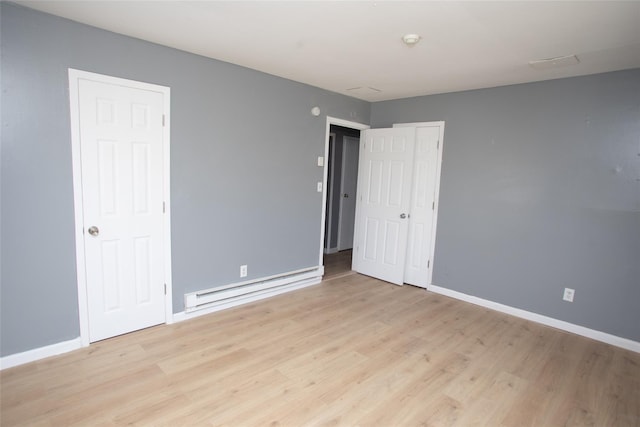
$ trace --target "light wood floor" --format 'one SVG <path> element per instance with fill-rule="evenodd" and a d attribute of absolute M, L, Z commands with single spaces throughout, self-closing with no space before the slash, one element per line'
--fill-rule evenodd
<path fill-rule="evenodd" d="M 326 280 L 354 273 L 351 269 L 352 259 L 352 250 L 345 250 L 333 254 L 325 255 L 323 261 L 325 270 L 324 271 L 324 279 Z"/>
<path fill-rule="evenodd" d="M 293 426 L 322 425 L 347 426 L 640 426 L 640 355 L 408 286 L 398 287 L 353 273 L 328 280 L 319 285 L 169 326 L 160 326 L 96 343 L 86 349 L 0 372 L 2 425 L 48 426 L 159 425 Z"/>

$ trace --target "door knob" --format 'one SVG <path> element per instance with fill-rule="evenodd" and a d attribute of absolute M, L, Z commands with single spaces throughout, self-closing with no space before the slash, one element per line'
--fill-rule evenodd
<path fill-rule="evenodd" d="M 99 231 L 98 227 L 94 226 L 92 226 L 88 228 L 88 233 L 93 236 L 97 236 L 99 235 Z"/>
<path fill-rule="evenodd" d="M 403 219 L 407 218 L 406 217 L 406 215 L 407 214 L 404 213 L 400 214 L 400 218 Z"/>

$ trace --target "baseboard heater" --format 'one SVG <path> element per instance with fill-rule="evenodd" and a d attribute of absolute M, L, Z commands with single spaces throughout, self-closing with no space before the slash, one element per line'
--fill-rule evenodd
<path fill-rule="evenodd" d="M 276 294 L 287 289 L 293 289 L 319 282 L 323 274 L 323 267 L 316 266 L 258 279 L 213 288 L 185 294 L 185 312 L 189 313 L 194 311 L 212 307 L 219 305 L 229 305 L 235 303 L 240 303 L 245 299 L 247 302 L 258 299 L 261 295 Z"/>

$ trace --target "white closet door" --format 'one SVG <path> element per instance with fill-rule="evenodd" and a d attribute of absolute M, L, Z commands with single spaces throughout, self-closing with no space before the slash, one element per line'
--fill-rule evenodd
<path fill-rule="evenodd" d="M 357 272 L 384 280 L 399 285 L 403 284 L 407 243 L 408 219 L 410 203 L 415 133 L 415 128 L 393 128 L 391 129 L 374 129 L 366 130 L 361 133 L 360 150 L 360 161 L 358 179 L 358 196 L 356 212 L 356 246 L 353 256 L 353 267 Z"/>
<path fill-rule="evenodd" d="M 438 158 L 438 151 L 440 132 L 440 126 L 416 127 L 416 135 L 411 203 L 411 215 L 409 221 L 409 230 L 404 282 L 413 285 L 426 288 L 429 284 L 430 273 L 433 263 L 431 259 L 431 253 L 433 234 L 433 225 L 435 202 L 436 177 Z"/>
<path fill-rule="evenodd" d="M 79 101 L 82 168 L 82 192 L 88 313 L 89 317 L 89 340 L 92 342 L 165 322 L 164 268 L 163 255 L 163 93 L 115 84 L 86 80 L 81 80 L 79 86 Z"/>

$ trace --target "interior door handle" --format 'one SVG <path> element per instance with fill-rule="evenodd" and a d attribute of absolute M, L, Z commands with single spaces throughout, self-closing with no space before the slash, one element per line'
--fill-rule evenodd
<path fill-rule="evenodd" d="M 400 214 L 400 218 L 403 219 L 407 218 L 406 217 L 406 215 L 407 214 L 404 213 Z"/>
<path fill-rule="evenodd" d="M 89 230 L 87 230 L 90 235 L 94 236 L 94 237 L 99 235 L 99 231 L 98 227 L 94 226 L 92 226 L 87 229 Z"/>

